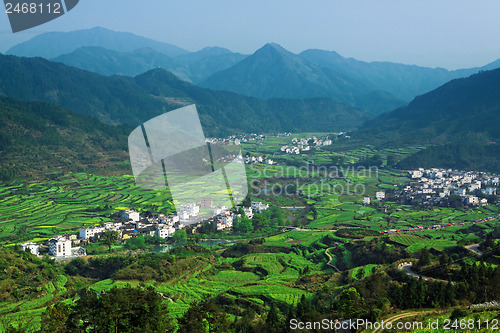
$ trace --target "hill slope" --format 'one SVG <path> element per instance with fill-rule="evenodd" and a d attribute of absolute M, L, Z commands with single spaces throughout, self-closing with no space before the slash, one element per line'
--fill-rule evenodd
<path fill-rule="evenodd" d="M 7 54 L 30 57 L 38 56 L 43 57 L 48 59 L 72 52 L 78 48 L 85 46 L 97 46 L 121 52 L 127 52 L 146 47 L 150 48 L 169 56 L 176 56 L 188 53 L 189 52 L 173 45 L 138 36 L 131 33 L 123 32 L 117 32 L 100 27 L 96 27 L 91 29 L 68 32 L 54 32 L 41 34 L 25 42 L 18 44 L 7 51 Z"/>
<path fill-rule="evenodd" d="M 5 97 L 0 97 L 0 180 L 8 180 L 19 176 L 32 178 L 42 173 L 48 174 L 64 170 L 64 172 L 96 171 L 106 174 L 130 169 L 122 162 L 128 160 L 127 138 L 132 129 L 124 126 L 115 127 L 97 122 L 91 118 L 76 114 L 61 107 L 48 104 L 35 102 L 27 103 L 16 99 Z"/>
<path fill-rule="evenodd" d="M 368 114 L 361 110 L 326 99 L 322 99 L 320 104 L 315 100 L 277 101 L 269 102 L 228 92 L 221 92 L 200 88 L 180 80 L 172 74 L 161 69 L 153 70 L 134 78 L 121 76 L 106 77 L 39 58 L 22 58 L 0 55 L 0 94 L 15 97 L 27 101 L 42 101 L 60 105 L 75 112 L 94 117 L 109 124 L 125 124 L 136 126 L 160 114 L 187 104 L 197 104 L 205 130 L 208 135 L 217 135 L 247 132 L 298 131 L 329 131 L 350 129 L 354 128 L 369 118 Z M 310 120 L 311 116 L 317 120 Z"/>
<path fill-rule="evenodd" d="M 500 123 L 500 69 L 482 72 L 463 79 L 456 79 L 426 94 L 417 97 L 406 107 L 382 115 L 365 125 L 361 132 L 401 142 L 417 142 L 438 143 L 454 141 L 467 136 L 479 136 L 495 140 L 500 138 L 498 127 Z"/>
<path fill-rule="evenodd" d="M 420 167 L 437 167 L 478 169 L 492 171 L 500 171 L 500 151 L 498 143 L 500 139 L 500 132 L 498 128 L 500 124 L 500 69 L 479 73 L 463 79 L 456 79 L 426 94 L 417 97 L 407 106 L 382 115 L 373 120 L 368 122 L 357 132 L 352 136 L 385 145 L 428 144 L 435 145 L 404 160 L 398 165 L 403 168 Z"/>

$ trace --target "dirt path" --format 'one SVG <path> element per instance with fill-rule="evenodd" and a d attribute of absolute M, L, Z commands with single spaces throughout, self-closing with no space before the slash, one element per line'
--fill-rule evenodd
<path fill-rule="evenodd" d="M 479 245 L 480 244 L 473 244 L 465 246 L 465 248 L 481 256 L 482 254 L 482 252 L 478 249 Z"/>
<path fill-rule="evenodd" d="M 386 328 L 388 323 L 392 323 L 399 320 L 404 318 L 418 316 L 416 315 L 428 313 L 429 312 L 406 312 L 408 313 L 404 313 L 396 315 L 395 315 L 384 320 L 384 322 Z M 383 328 L 379 328 L 372 331 L 372 333 L 376 333 L 384 331 L 383 330 Z"/>
<path fill-rule="evenodd" d="M 340 272 L 340 270 L 335 266 L 331 264 L 331 262 L 333 259 L 333 258 L 329 252 L 327 251 L 331 248 L 327 248 L 325 251 L 325 253 L 327 256 L 329 260 L 327 263 L 328 266 L 332 267 L 338 272 Z"/>

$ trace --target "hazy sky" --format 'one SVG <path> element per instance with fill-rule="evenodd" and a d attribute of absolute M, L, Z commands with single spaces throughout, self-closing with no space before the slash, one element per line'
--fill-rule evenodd
<path fill-rule="evenodd" d="M 0 51 L 5 52 L 8 48 L 37 34 L 50 31 L 68 31 L 100 26 L 119 31 L 128 31 L 139 35 L 174 44 L 191 51 L 198 50 L 206 46 L 221 46 L 237 52 L 252 53 L 268 42 L 275 42 L 295 53 L 311 48 L 334 50 L 344 56 L 366 61 L 376 61 L 380 60 L 451 69 L 484 65 L 500 57 L 500 0 L 467 1 L 457 0 L 278 0 L 80 0 L 80 4 L 63 17 L 28 31 L 15 34 L 11 32 L 5 12 L 0 13 Z"/>

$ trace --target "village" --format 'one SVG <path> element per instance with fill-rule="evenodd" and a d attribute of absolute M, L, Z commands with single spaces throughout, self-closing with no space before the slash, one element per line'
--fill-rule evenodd
<path fill-rule="evenodd" d="M 73 258 L 87 255 L 85 245 L 99 240 L 100 236 L 109 230 L 116 232 L 122 242 L 140 235 L 145 236 L 156 236 L 166 240 L 172 237 L 176 231 L 190 228 L 193 233 L 204 224 L 215 223 L 217 231 L 232 230 L 234 218 L 242 216 L 238 208 L 230 208 L 223 206 L 214 207 L 211 199 L 203 198 L 200 203 L 192 203 L 181 205 L 179 211 L 172 215 L 159 214 L 155 215 L 150 212 L 141 213 L 131 209 L 127 209 L 121 212 L 119 221 L 106 222 L 102 225 L 80 228 L 78 234 L 67 233 L 50 238 L 47 243 L 49 255 L 56 259 Z M 241 207 L 246 218 L 252 219 L 255 213 L 261 213 L 269 208 L 269 204 L 258 202 L 252 202 L 249 207 Z M 35 255 L 40 255 L 40 245 L 33 242 L 21 244 L 22 251 L 28 251 Z M 211 214 L 200 215 L 200 209 L 214 209 Z"/>
<path fill-rule="evenodd" d="M 499 185 L 499 176 L 484 174 L 479 172 L 465 171 L 454 171 L 450 169 L 437 169 L 439 168 L 426 169 L 420 168 L 416 170 L 409 171 L 412 181 L 405 184 L 402 190 L 401 197 L 404 202 L 410 202 L 414 200 L 421 200 L 423 205 L 438 205 L 453 196 L 460 198 L 464 205 L 472 206 L 492 204 L 497 202 L 488 202 L 488 198 L 494 201 Z"/>
<path fill-rule="evenodd" d="M 281 146 L 281 151 L 287 154 L 299 154 L 302 152 L 306 152 L 312 149 L 319 149 L 324 146 L 329 146 L 333 143 L 327 134 L 326 136 L 318 137 L 314 136 L 307 138 L 303 138 L 299 139 L 295 138 L 292 139 L 292 145 L 285 145 Z M 343 135 L 342 131 L 339 135 Z"/>

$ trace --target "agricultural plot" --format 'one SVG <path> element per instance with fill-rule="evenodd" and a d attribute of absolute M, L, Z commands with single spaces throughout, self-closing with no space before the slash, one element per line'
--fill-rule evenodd
<path fill-rule="evenodd" d="M 320 270 L 319 266 L 294 253 L 288 254 L 260 253 L 247 255 L 242 258 L 243 265 L 241 270 L 230 269 L 220 270 L 211 266 L 190 270 L 179 276 L 169 281 L 161 283 L 151 281 L 147 283 L 163 294 L 171 312 L 175 317 L 182 316 L 193 302 L 202 300 L 206 297 L 214 297 L 218 295 L 223 295 L 230 297 L 244 298 L 260 305 L 270 299 L 291 304 L 296 304 L 303 294 L 309 295 L 303 290 L 287 286 L 283 284 L 295 281 L 300 276 L 300 272 L 307 265 L 312 273 Z M 128 284 L 135 286 L 140 285 L 139 281 L 124 281 L 107 279 L 96 283 L 91 286 L 94 291 L 109 290 L 114 287 L 122 287 Z M 235 261 L 230 259 L 223 259 L 229 263 Z M 255 269 L 256 273 L 250 271 Z"/>
<path fill-rule="evenodd" d="M 409 234 L 404 234 L 398 235 L 400 234 L 396 235 L 391 235 L 390 237 L 391 241 L 395 242 L 404 246 L 410 246 L 423 240 L 421 237 L 415 235 Z"/>
<path fill-rule="evenodd" d="M 129 176 L 113 177 L 96 176 L 80 173 L 78 174 L 70 174 L 60 180 L 51 182 L 5 186 L 0 186 L 0 244 L 9 244 L 37 240 L 45 240 L 58 233 L 75 232 L 79 227 L 100 224 L 110 220 L 106 216 L 125 208 L 134 208 L 140 210 L 152 210 L 168 214 L 174 211 L 171 198 L 167 191 L 153 191 L 140 188 L 135 185 L 133 177 Z"/>
<path fill-rule="evenodd" d="M 363 279 L 367 276 L 371 275 L 374 273 L 375 269 L 378 265 L 373 264 L 369 264 L 369 265 L 357 267 L 352 270 L 351 273 L 351 277 L 355 280 Z"/>

